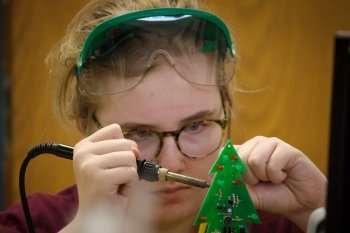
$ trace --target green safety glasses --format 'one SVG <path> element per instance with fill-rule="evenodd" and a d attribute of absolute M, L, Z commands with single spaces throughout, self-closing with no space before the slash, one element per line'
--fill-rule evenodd
<path fill-rule="evenodd" d="M 223 85 L 228 83 L 232 78 L 234 71 L 235 50 L 232 43 L 228 29 L 221 19 L 213 14 L 195 9 L 183 8 L 158 8 L 138 11 L 126 14 L 109 19 L 96 26 L 88 36 L 83 46 L 79 57 L 76 63 L 76 74 L 79 80 L 90 77 L 108 78 L 108 87 L 99 88 L 92 84 L 103 94 L 115 94 L 131 89 L 141 82 L 148 70 L 152 67 L 160 63 L 162 59 L 172 66 L 181 77 L 189 82 L 201 85 Z"/>

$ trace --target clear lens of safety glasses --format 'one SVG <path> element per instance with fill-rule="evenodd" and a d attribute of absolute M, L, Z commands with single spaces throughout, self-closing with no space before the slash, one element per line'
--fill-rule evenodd
<path fill-rule="evenodd" d="M 82 87 L 99 94 L 114 94 L 129 90 L 137 85 L 151 68 L 165 61 L 174 68 L 182 78 L 192 83 L 202 85 L 223 85 L 228 83 L 232 78 L 235 66 L 235 54 L 228 30 L 224 23 L 216 15 L 193 9 L 171 8 L 163 8 L 139 11 L 116 17 L 103 22 L 94 29 L 87 38 L 77 63 L 76 73 Z"/>

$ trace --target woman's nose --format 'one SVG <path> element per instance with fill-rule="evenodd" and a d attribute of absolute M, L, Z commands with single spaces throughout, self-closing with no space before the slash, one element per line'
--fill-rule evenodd
<path fill-rule="evenodd" d="M 163 138 L 163 144 L 161 149 L 157 158 L 157 163 L 163 167 L 167 168 L 168 169 L 173 172 L 181 172 L 184 168 L 184 161 L 185 155 L 181 152 L 176 143 L 176 140 L 174 136 L 167 136 Z"/>

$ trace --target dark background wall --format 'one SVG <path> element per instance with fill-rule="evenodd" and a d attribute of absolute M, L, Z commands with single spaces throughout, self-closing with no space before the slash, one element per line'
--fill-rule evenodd
<path fill-rule="evenodd" d="M 6 190 L 5 182 L 6 178 L 4 169 L 5 167 L 4 161 L 5 161 L 7 156 L 9 156 L 10 140 L 10 117 L 10 82 L 7 70 L 9 62 L 7 55 L 6 45 L 10 41 L 8 40 L 9 28 L 7 23 L 6 25 L 6 19 L 8 19 L 7 8 L 9 4 L 5 4 L 5 1 L 2 1 L 0 5 L 0 193 L 0 208 L 3 208 L 4 204 L 4 190 Z"/>
<path fill-rule="evenodd" d="M 4 174 L 3 170 L 4 166 L 3 167 L 4 153 L 4 108 L 5 110 L 4 103 L 4 94 L 3 96 L 4 90 L 4 86 L 3 81 L 4 77 L 3 64 L 3 43 L 2 38 L 4 37 L 3 34 L 3 7 L 1 3 L 0 6 L 0 193 L 1 191 L 0 198 L 0 207 L 3 207 L 3 190 L 4 186 L 3 184 L 4 178 Z"/>

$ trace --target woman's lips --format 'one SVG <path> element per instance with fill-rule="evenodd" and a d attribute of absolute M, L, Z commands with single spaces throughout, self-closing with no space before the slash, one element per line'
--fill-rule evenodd
<path fill-rule="evenodd" d="M 169 187 L 163 188 L 159 190 L 154 192 L 155 195 L 164 200 L 170 201 L 174 201 L 181 198 L 184 194 L 189 188 L 188 186 L 177 186 L 175 187 Z"/>

